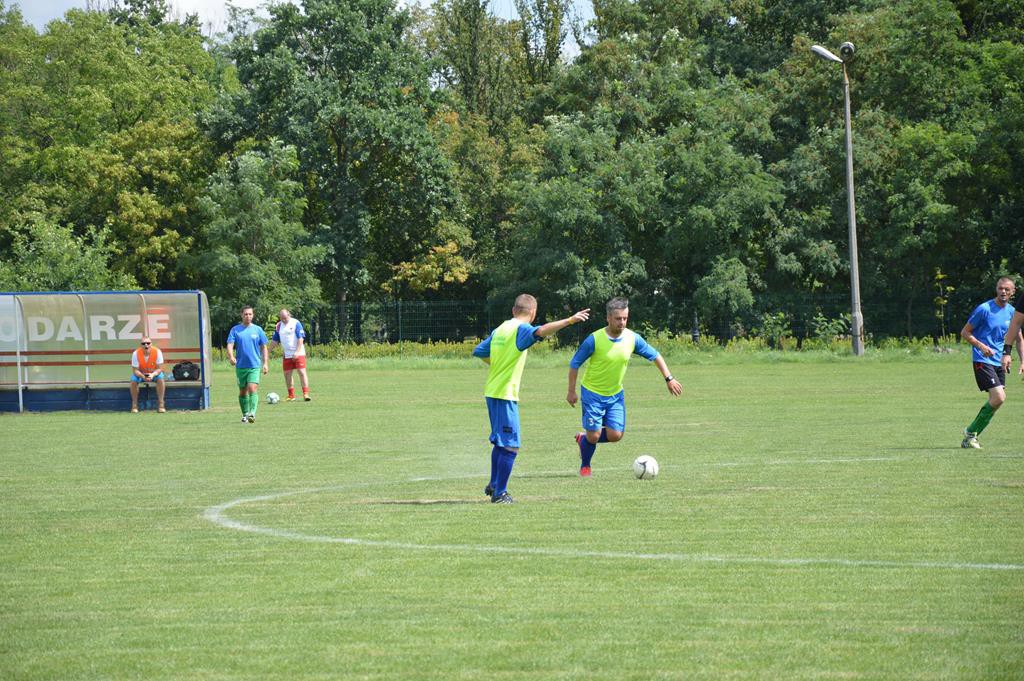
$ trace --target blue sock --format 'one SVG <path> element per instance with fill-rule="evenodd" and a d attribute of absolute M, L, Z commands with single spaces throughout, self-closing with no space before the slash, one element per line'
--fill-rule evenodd
<path fill-rule="evenodd" d="M 489 485 L 492 489 L 496 488 L 498 478 L 499 462 L 499 453 L 504 450 L 496 445 L 492 447 L 491 458 L 491 468 Z"/>
<path fill-rule="evenodd" d="M 497 469 L 497 480 L 494 486 L 494 496 L 499 496 L 507 491 L 507 487 L 517 453 L 503 448 L 498 452 Z"/>
<path fill-rule="evenodd" d="M 587 440 L 585 435 L 580 439 L 581 463 L 581 467 L 590 467 L 592 458 L 596 450 L 596 443 L 591 443 Z"/>
<path fill-rule="evenodd" d="M 598 442 L 600 443 L 607 442 L 609 441 L 607 437 L 607 430 L 606 428 L 602 428 L 600 436 Z"/>

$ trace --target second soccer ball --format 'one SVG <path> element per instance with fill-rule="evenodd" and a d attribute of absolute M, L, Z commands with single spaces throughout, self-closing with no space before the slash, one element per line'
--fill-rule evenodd
<path fill-rule="evenodd" d="M 657 461 L 651 455 L 641 455 L 634 460 L 633 465 L 633 471 L 637 479 L 653 479 L 659 474 L 659 466 Z"/>

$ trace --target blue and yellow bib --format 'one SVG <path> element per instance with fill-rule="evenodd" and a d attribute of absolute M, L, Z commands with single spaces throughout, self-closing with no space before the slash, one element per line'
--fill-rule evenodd
<path fill-rule="evenodd" d="M 582 386 L 592 392 L 605 396 L 614 396 L 623 390 L 623 380 L 636 345 L 636 336 L 630 329 L 624 329 L 618 341 L 613 341 L 608 337 L 605 329 L 600 329 L 592 334 L 594 341 L 594 352 L 588 360 L 587 368 L 582 381 Z"/>

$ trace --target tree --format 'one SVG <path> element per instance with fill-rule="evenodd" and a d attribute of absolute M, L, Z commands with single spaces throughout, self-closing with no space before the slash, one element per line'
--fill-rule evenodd
<path fill-rule="evenodd" d="M 526 64 L 526 70 L 533 85 L 548 83 L 560 61 L 562 50 L 567 34 L 567 19 L 571 0 L 515 0 L 515 6 L 519 16 L 521 45 Z"/>
<path fill-rule="evenodd" d="M 707 275 L 701 278 L 694 296 L 696 306 L 702 319 L 713 329 L 724 335 L 729 335 L 734 329 L 729 326 L 743 315 L 750 312 L 754 305 L 754 299 L 750 289 L 748 268 L 737 258 L 717 258 Z"/>
<path fill-rule="evenodd" d="M 444 290 L 449 298 L 480 299 L 486 295 L 486 281 L 500 265 L 507 262 L 512 248 L 514 230 L 512 215 L 523 199 L 515 179 L 536 169 L 525 144 L 521 143 L 522 132 L 514 136 L 509 141 L 489 135 L 487 122 L 483 117 L 449 112 L 435 119 L 432 129 L 442 151 L 452 164 L 456 203 L 453 213 L 451 234 L 457 238 L 459 262 L 452 264 L 453 268 L 468 271 L 468 278 L 460 286 L 434 289 Z"/>
<path fill-rule="evenodd" d="M 0 290 L 17 291 L 123 290 L 137 288 L 137 284 L 130 276 L 118 271 L 113 265 L 117 257 L 108 230 L 89 229 L 84 235 L 79 236 L 69 227 L 50 222 L 42 215 L 31 216 L 29 223 L 16 232 L 9 250 L 0 256 Z"/>
<path fill-rule="evenodd" d="M 868 330 L 914 334 L 933 331 L 914 320 L 931 324 L 929 291 L 935 270 L 945 272 L 964 301 L 990 294 L 992 265 L 1008 254 L 1011 268 L 1018 266 L 1021 240 L 1019 191 L 1009 177 L 1021 177 L 1022 160 L 1017 152 L 1023 130 L 1019 113 L 1020 87 L 1012 75 L 1024 62 L 1022 46 L 969 39 L 962 17 L 970 13 L 968 5 L 941 0 L 903 0 L 897 3 L 874 3 L 865 9 L 834 17 L 835 26 L 823 42 L 833 45 L 848 39 L 858 45 L 858 56 L 849 66 L 852 91 L 857 213 L 862 294 L 868 310 Z M 776 141 L 767 150 L 773 174 L 785 183 L 783 221 L 803 242 L 801 264 L 805 286 L 846 290 L 847 213 L 841 75 L 809 54 L 810 39 L 797 36 L 789 59 L 766 81 L 778 106 L 773 121 Z M 1003 30 L 990 24 L 985 32 Z"/>
<path fill-rule="evenodd" d="M 95 229 L 109 230 L 111 246 L 119 256 L 110 266 L 150 288 L 173 283 L 176 259 L 188 249 L 196 224 L 195 204 L 210 164 L 206 144 L 196 129 L 195 112 L 211 98 L 210 63 L 198 33 L 147 24 L 132 26 L 115 24 L 107 13 L 71 10 L 62 21 L 51 22 L 42 36 L 21 24 L 18 14 L 0 13 L 0 57 L 8 68 L 0 69 L 0 156 L 0 245 L 15 238 L 33 215 L 44 215 L 46 222 L 68 226 L 80 237 Z"/>
<path fill-rule="evenodd" d="M 566 310 L 617 295 L 630 295 L 644 287 L 647 277 L 644 262 L 634 251 L 635 239 L 644 233 L 649 217 L 653 215 L 661 184 L 653 157 L 656 149 L 647 142 L 631 143 L 616 149 L 616 135 L 608 121 L 594 122 L 579 116 L 549 118 L 547 128 L 534 130 L 531 142 L 540 161 L 533 167 L 524 166 L 515 185 L 522 202 L 512 217 L 511 253 L 487 270 L 492 277 L 492 299 L 504 300 L 524 290 L 538 293 L 555 309 Z"/>
<path fill-rule="evenodd" d="M 354 294 L 375 294 L 394 276 L 393 263 L 411 261 L 447 241 L 439 229 L 451 209 L 450 168 L 431 135 L 428 124 L 435 108 L 426 64 L 406 39 L 410 15 L 396 10 L 393 0 L 305 0 L 302 9 L 290 4 L 271 5 L 269 20 L 255 30 L 237 21 L 228 51 L 236 62 L 242 90 L 208 120 L 212 135 L 230 145 L 248 136 L 261 141 L 276 137 L 297 148 L 307 203 L 304 222 L 320 241 L 330 247 L 330 258 L 321 271 L 330 295 L 341 303 Z"/>
<path fill-rule="evenodd" d="M 198 14 L 187 14 L 183 22 L 168 21 L 172 12 L 166 0 L 113 0 L 111 7 L 107 10 L 114 23 L 135 28 L 147 27 L 158 28 L 175 25 L 184 31 L 198 34 L 199 24 Z"/>
<path fill-rule="evenodd" d="M 491 133 L 507 138 L 514 119 L 523 113 L 527 86 L 526 60 L 519 37 L 519 24 L 494 17 L 489 10 L 490 0 L 441 0 L 434 5 L 427 49 L 428 53 L 435 56 L 438 79 L 457 96 L 454 108 L 461 113 L 480 117 L 487 122 Z"/>
<path fill-rule="evenodd" d="M 755 151 L 771 138 L 766 98 L 744 90 L 744 83 L 732 77 L 714 79 L 701 65 L 700 46 L 694 43 L 699 20 L 669 2 L 602 2 L 597 10 L 598 42 L 585 46 L 579 59 L 557 78 L 564 115 L 546 117 L 542 150 L 544 161 L 536 176 L 524 178 L 523 206 L 514 212 L 523 238 L 507 272 L 530 273 L 544 264 L 559 275 L 536 278 L 543 294 L 584 291 L 589 282 L 609 281 L 609 288 L 638 295 L 645 300 L 690 298 L 717 258 L 736 259 L 749 269 L 752 288 L 793 277 L 795 242 L 778 217 L 783 203 L 782 184 L 768 173 Z"/>
<path fill-rule="evenodd" d="M 251 149 L 232 160 L 214 174 L 200 204 L 206 222 L 196 250 L 184 259 L 183 265 L 192 280 L 204 288 L 210 299 L 212 321 L 222 327 L 235 318 L 242 305 L 254 305 L 262 314 L 286 306 L 300 314 L 309 314 L 322 304 L 320 285 L 314 274 L 316 268 L 327 256 L 327 247 L 311 243 L 310 236 L 301 221 L 306 205 L 301 185 L 295 178 L 298 172 L 297 154 L 293 147 L 271 142 L 263 148 Z"/>
<path fill-rule="evenodd" d="M 720 73 L 731 72 L 743 75 L 766 72 L 777 67 L 791 55 L 795 38 L 805 36 L 814 42 L 820 42 L 833 31 L 839 17 L 873 1 L 853 0 L 729 0 L 724 9 L 727 19 L 714 22 L 706 22 L 703 27 L 709 47 L 709 61 Z"/>

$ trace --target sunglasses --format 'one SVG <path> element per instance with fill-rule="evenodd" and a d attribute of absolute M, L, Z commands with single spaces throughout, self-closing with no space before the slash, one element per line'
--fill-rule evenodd
<path fill-rule="evenodd" d="M 151 342 L 142 342 L 141 345 L 146 346 L 150 346 L 151 344 Z"/>

